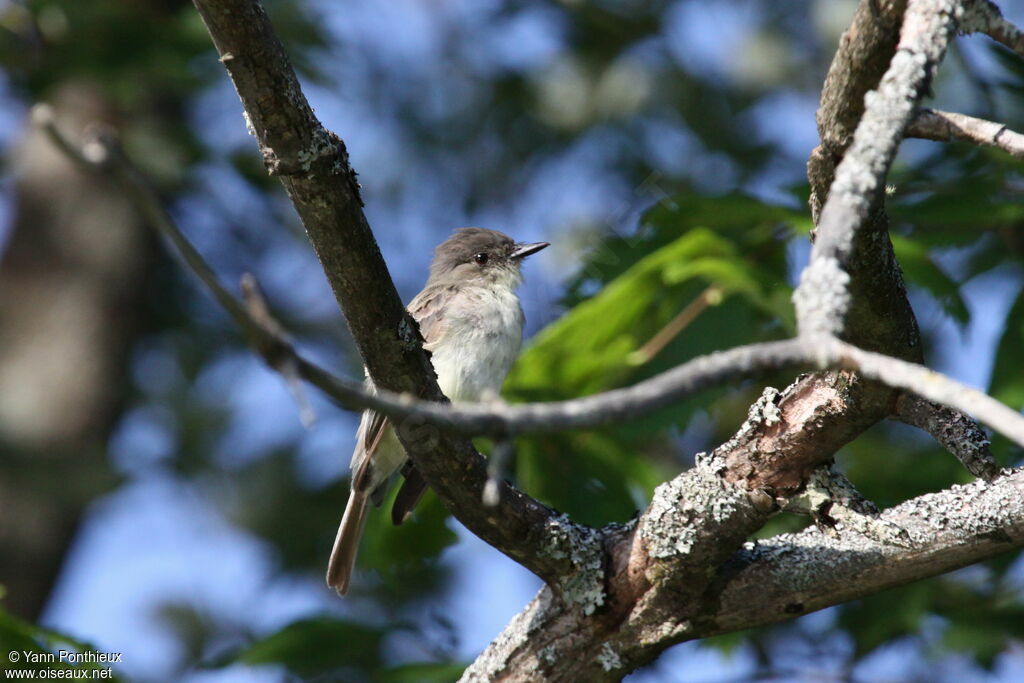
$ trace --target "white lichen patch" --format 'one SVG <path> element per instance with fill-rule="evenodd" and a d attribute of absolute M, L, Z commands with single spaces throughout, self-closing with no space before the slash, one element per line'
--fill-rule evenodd
<path fill-rule="evenodd" d="M 698 453 L 693 468 L 656 489 L 650 506 L 639 522 L 639 533 L 649 555 L 654 558 L 671 558 L 691 553 L 702 537 L 709 538 L 717 535 L 717 531 L 734 523 L 738 516 L 750 513 L 753 505 L 748 492 L 740 487 L 726 483 L 721 476 L 726 467 L 722 454 L 733 450 L 750 439 L 753 434 L 764 425 L 778 424 L 782 418 L 779 403 L 782 395 L 774 387 L 766 387 L 757 401 L 751 405 L 745 422 L 731 439 L 710 454 Z"/>
<path fill-rule="evenodd" d="M 622 667 L 622 661 L 609 642 L 604 642 L 596 659 L 604 671 L 613 671 Z"/>
<path fill-rule="evenodd" d="M 640 522 L 639 533 L 651 558 L 668 558 L 689 554 L 703 534 L 714 534 L 715 530 L 727 524 L 740 512 L 749 508 L 747 496 L 740 488 L 727 484 L 717 475 L 713 456 L 705 456 L 689 471 L 657 488 L 650 506 Z"/>
<path fill-rule="evenodd" d="M 561 595 L 567 604 L 580 606 L 586 615 L 592 614 L 605 603 L 604 574 L 604 553 L 600 535 L 596 530 L 572 523 L 567 515 L 562 514 L 549 518 L 547 525 L 548 531 L 548 544 L 539 550 L 540 556 L 561 560 L 568 559 L 574 570 L 571 574 L 563 577 L 559 587 Z"/>
<path fill-rule="evenodd" d="M 320 158 L 333 155 L 336 149 L 337 143 L 326 129 L 319 125 L 313 132 L 309 146 L 305 149 L 299 151 L 297 155 L 297 160 L 303 172 L 309 172 L 313 164 Z"/>
<path fill-rule="evenodd" d="M 769 425 L 778 424 L 781 420 L 781 412 L 775 400 L 778 395 L 778 391 L 772 387 L 768 387 L 759 399 L 759 402 L 764 402 L 760 409 L 764 424 Z"/>
<path fill-rule="evenodd" d="M 250 117 L 247 111 L 243 108 L 243 117 L 246 130 L 249 135 L 255 137 L 256 135 L 256 131 L 253 125 Z"/>
<path fill-rule="evenodd" d="M 848 530 L 880 543 L 905 547 L 912 545 L 908 533 L 899 526 L 880 517 L 876 506 L 860 494 L 846 477 L 827 468 L 822 468 L 811 474 L 803 491 L 788 500 L 786 510 L 810 515 L 829 533 L 840 534 Z"/>
<path fill-rule="evenodd" d="M 890 573 L 904 561 L 918 565 L 929 557 L 936 572 L 952 568 L 944 558 L 955 557 L 971 546 L 1001 541 L 1007 549 L 1024 541 L 1024 472 L 1008 471 L 993 483 L 977 481 L 913 499 L 883 513 L 879 520 L 904 529 L 915 549 L 910 553 L 898 544 L 881 543 L 863 534 L 827 535 L 812 527 L 796 534 L 786 534 L 745 544 L 743 550 L 749 562 L 784 568 L 787 590 L 797 595 L 804 590 L 817 591 L 828 577 L 855 575 L 869 568 L 889 566 Z M 992 552 L 990 548 L 979 551 L 978 560 Z M 957 562 L 963 562 L 962 553 Z"/>
<path fill-rule="evenodd" d="M 832 257 L 817 257 L 802 271 L 800 284 L 794 292 L 793 299 L 801 335 L 827 335 L 838 336 L 843 330 L 845 316 L 850 304 L 850 295 L 848 289 L 850 277 L 842 268 L 838 260 Z"/>

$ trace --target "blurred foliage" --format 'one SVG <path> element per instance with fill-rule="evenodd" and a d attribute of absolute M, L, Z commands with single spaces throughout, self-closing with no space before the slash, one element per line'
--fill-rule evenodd
<path fill-rule="evenodd" d="M 643 216 L 640 229 L 630 236 L 613 235 L 586 255 L 582 271 L 570 288 L 570 298 L 579 301 L 563 317 L 538 334 L 520 356 L 505 385 L 505 396 L 522 401 L 560 400 L 598 392 L 643 380 L 698 355 L 738 344 L 787 336 L 793 329 L 785 243 L 801 216 L 742 196 L 706 197 L 687 195 L 664 201 Z M 718 388 L 635 421 L 601 430 L 520 438 L 516 476 L 525 490 L 590 525 L 626 520 L 648 499 L 654 487 L 679 467 L 666 432 L 685 428 L 692 415 L 725 390 Z M 695 304 L 694 317 L 684 328 L 667 327 L 680 313 Z M 585 288 L 599 291 L 586 300 L 578 293 Z M 648 345 L 661 337 L 655 349 Z"/>
<path fill-rule="evenodd" d="M 118 674 L 117 665 L 97 662 L 66 663 L 74 655 L 98 655 L 99 650 L 87 643 L 60 632 L 29 623 L 11 614 L 0 603 L 0 671 L 8 670 L 47 671 L 104 670 L 113 667 L 114 673 L 107 680 L 119 681 L 124 679 Z M 31 661 L 34 654 L 43 658 L 39 661 Z M 8 653 L 17 653 L 16 663 Z M 0 600 L 3 596 L 3 586 L 0 586 Z M 69 673 L 64 675 L 69 678 L 73 675 Z M 48 662 L 51 657 L 54 661 Z"/>
<path fill-rule="evenodd" d="M 343 22 L 331 2 L 274 0 L 267 9 L 310 91 L 368 137 L 357 165 L 380 241 L 441 240 L 456 219 L 477 218 L 513 224 L 542 220 L 573 270 L 564 282 L 557 319 L 528 342 L 504 389 L 511 401 L 560 400 L 632 384 L 708 351 L 792 334 L 791 284 L 804 256 L 810 226 L 801 176 L 808 149 L 786 149 L 794 111 L 813 102 L 851 4 L 822 1 L 706 3 L 658 0 L 479 3 L 351 3 Z M 12 98 L 24 105 L 49 96 L 70 80 L 99 84 L 114 104 L 128 151 L 157 179 L 173 210 L 227 280 L 247 268 L 263 277 L 281 318 L 302 344 L 356 375 L 360 364 L 338 324 L 325 287 L 310 296 L 302 286 L 315 268 L 285 199 L 263 170 L 201 23 L 187 0 L 29 0 L 0 3 L 0 54 Z M 248 451 L 224 435 L 246 431 L 239 400 L 225 388 L 255 373 L 237 358 L 249 354 L 238 334 L 173 271 L 165 270 L 150 298 L 155 325 L 137 345 L 135 414 L 154 415 L 170 453 L 127 468 L 128 482 L 159 476 L 186 483 L 272 556 L 269 582 L 318 586 L 344 501 L 348 481 L 310 477 L 299 430 Z M 159 604 L 153 611 L 173 631 L 184 654 L 167 680 L 227 667 L 276 667 L 292 676 L 313 680 L 440 681 L 455 679 L 464 663 L 446 607 L 457 587 L 445 549 L 457 538 L 438 499 L 429 494 L 408 524 L 391 528 L 384 514 L 371 514 L 352 594 L 341 607 L 331 596 L 275 631 L 196 598 Z M 927 143 L 899 161 L 891 177 L 893 242 L 921 317 L 929 361 L 978 321 L 971 314 L 1006 316 L 985 324 L 1001 331 L 989 389 L 1013 407 L 1024 408 L 1024 244 L 1021 163 L 993 150 Z M 730 436 L 764 383 L 785 387 L 788 374 L 704 393 L 631 423 L 518 440 L 514 478 L 526 491 L 589 524 L 624 521 L 645 505 L 654 487 Z M 921 660 L 936 671 L 950 651 L 969 655 L 981 670 L 994 665 L 1024 638 L 1019 564 L 1010 556 L 833 609 L 825 624 L 804 620 L 714 639 L 707 645 L 754 659 L 761 670 L 786 659 L 792 642 L 812 643 L 837 634 L 851 644 L 844 668 L 852 669 L 888 644 L 912 641 Z M 836 456 L 838 463 L 864 493 L 884 507 L 968 478 L 954 459 L 909 427 L 877 425 Z M 996 49 L 986 52 L 998 76 L 984 76 L 947 62 L 934 90 L 961 96 L 946 108 L 972 113 L 984 89 L 1000 121 L 1024 128 L 1024 72 L 1020 60 Z M 0 639 L 26 648 L 73 642 L 0 613 Z M 966 292 L 980 282 L 1015 294 L 1008 311 L 974 307 Z M 638 220 L 619 219 L 621 203 L 656 198 Z M 423 270 L 395 263 L 398 283 L 414 292 Z M 1020 451 L 999 438 L 993 445 L 1003 464 L 1019 463 Z M 762 534 L 798 529 L 807 521 L 780 515 Z M 331 444 L 317 462 L 344 460 L 348 444 Z M 579 191 L 572 212 L 558 202 Z M 338 129 L 356 151 L 363 140 Z M 963 88 L 946 87 L 953 71 Z"/>
<path fill-rule="evenodd" d="M 209 664 L 213 668 L 232 664 L 275 665 L 304 680 L 348 681 L 371 680 L 381 683 L 429 683 L 455 680 L 466 665 L 453 663 L 429 663 L 399 664 L 389 663 L 381 645 L 391 630 L 411 628 L 407 625 L 392 624 L 387 628 L 377 628 L 331 616 L 322 616 L 297 621 L 264 638 L 256 640 L 238 651 Z M 366 672 L 373 672 L 372 677 L 367 677 Z"/>

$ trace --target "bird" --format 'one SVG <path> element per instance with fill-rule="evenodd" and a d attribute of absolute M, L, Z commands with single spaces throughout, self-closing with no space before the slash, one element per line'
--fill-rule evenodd
<path fill-rule="evenodd" d="M 522 282 L 521 266 L 525 258 L 549 246 L 549 242 L 521 243 L 498 231 L 475 227 L 458 229 L 435 249 L 426 284 L 406 309 L 417 322 L 443 394 L 451 401 L 473 402 L 496 396 L 521 346 L 525 318 L 516 290 Z M 392 522 L 398 526 L 406 520 L 428 486 L 409 459 L 388 418 L 369 409 L 362 413 L 351 461 L 350 493 L 330 557 L 326 581 L 341 597 L 347 594 L 370 503 L 380 507 L 395 473 L 401 471 L 405 478 L 392 508 Z M 366 381 L 367 390 L 375 390 L 369 376 Z"/>

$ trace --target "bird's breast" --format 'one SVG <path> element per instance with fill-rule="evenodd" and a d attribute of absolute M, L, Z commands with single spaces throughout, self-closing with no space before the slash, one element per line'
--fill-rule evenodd
<path fill-rule="evenodd" d="M 432 360 L 442 392 L 453 401 L 479 401 L 490 393 L 497 394 L 521 346 L 524 317 L 518 298 L 513 291 L 502 288 L 474 288 L 460 293 L 448 308 L 443 338 L 432 348 Z"/>

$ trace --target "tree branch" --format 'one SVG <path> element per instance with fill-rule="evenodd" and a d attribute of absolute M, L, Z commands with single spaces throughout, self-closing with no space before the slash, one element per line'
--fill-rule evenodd
<path fill-rule="evenodd" d="M 808 162 L 808 177 L 811 188 L 810 205 L 813 219 L 817 222 L 835 175 L 835 169 L 852 141 L 854 133 L 864 111 L 864 96 L 877 85 L 893 57 L 907 0 L 861 0 L 848 30 L 843 34 L 823 86 L 820 105 L 816 116 L 821 144 L 812 152 Z"/>
<path fill-rule="evenodd" d="M 307 380 L 346 407 L 356 410 L 375 409 L 397 420 L 416 419 L 457 433 L 498 436 L 591 427 L 637 418 L 706 389 L 762 371 L 814 364 L 856 370 L 887 385 L 909 390 L 943 404 L 978 414 L 986 423 L 1024 446 L 1024 418 L 990 397 L 925 368 L 890 357 L 867 352 L 834 339 L 809 337 L 743 346 L 702 356 L 632 386 L 568 401 L 520 404 L 450 404 L 418 400 L 382 390 L 378 393 L 366 392 L 361 383 L 341 379 L 299 355 L 254 290 L 247 305 L 243 305 L 220 284 L 215 274 L 163 208 L 154 192 L 111 140 L 91 140 L 82 151 L 60 133 L 47 107 L 38 105 L 33 111 L 34 119 L 60 148 L 82 165 L 110 171 L 129 189 L 137 204 L 161 234 L 172 243 L 185 262 L 252 340 L 271 367 L 293 366 L 295 374 Z M 922 403 L 905 403 L 901 416 L 912 424 L 923 425 L 927 420 Z M 256 283 L 249 281 L 248 289 L 253 291 Z M 956 434 L 962 440 L 962 428 Z"/>
<path fill-rule="evenodd" d="M 978 145 L 996 147 L 1019 159 L 1024 159 L 1024 135 L 1013 131 L 1002 124 L 961 114 L 921 108 L 907 127 L 906 136 L 943 142 L 964 141 Z"/>
<path fill-rule="evenodd" d="M 964 12 L 961 22 L 961 28 L 964 33 L 983 33 L 1011 50 L 1024 58 L 1024 32 L 1019 28 L 1004 18 L 1000 9 L 996 4 L 987 0 L 968 0 L 964 5 Z"/>
<path fill-rule="evenodd" d="M 434 401 L 444 400 L 415 324 L 404 309 L 361 208 L 359 189 L 343 142 L 319 123 L 305 98 L 295 74 L 258 0 L 193 0 L 243 103 L 248 128 L 255 136 L 269 172 L 280 177 L 304 225 L 370 375 L 377 387 Z M 553 585 L 560 586 L 578 573 L 571 558 L 581 553 L 600 551 L 595 531 L 575 524 L 504 483 L 497 508 L 485 509 L 480 501 L 487 478 L 485 462 L 466 438 L 454 437 L 410 416 L 396 425 L 396 433 L 417 468 L 455 517 L 476 534 Z"/>
<path fill-rule="evenodd" d="M 960 412 L 924 399 L 911 393 L 904 393 L 897 401 L 894 417 L 907 424 L 920 428 L 929 434 L 944 448 L 954 455 L 972 475 L 989 481 L 998 474 L 999 468 L 990 451 L 990 439 L 974 420 Z"/>
<path fill-rule="evenodd" d="M 677 643 L 783 621 L 908 583 L 935 576 L 1024 547 L 1024 471 L 1015 469 L 989 484 L 980 481 L 912 499 L 881 514 L 881 521 L 905 532 L 911 547 L 881 543 L 858 533 L 830 534 L 814 528 L 745 544 L 726 561 L 713 580 L 714 590 L 698 605 L 688 601 L 689 595 L 663 594 L 662 612 L 673 616 L 666 624 L 648 623 L 645 633 L 651 638 L 640 646 L 660 650 Z M 613 633 L 596 651 L 583 653 L 573 650 L 572 634 L 562 631 L 560 639 L 537 640 L 556 630 L 564 619 L 559 605 L 546 586 L 464 673 L 462 682 L 506 681 L 553 680 L 617 680 L 623 670 L 618 667 L 633 655 Z M 548 674 L 554 663 L 573 671 L 564 676 Z M 574 672 L 597 670 L 594 678 L 572 678 Z M 633 634 L 642 629 L 639 623 L 631 623 Z M 631 621 L 643 615 L 630 615 Z"/>
<path fill-rule="evenodd" d="M 284 373 L 286 366 L 345 407 L 354 410 L 374 409 L 398 420 L 412 420 L 461 434 L 499 436 L 593 427 L 634 419 L 675 403 L 698 392 L 765 371 L 795 367 L 839 367 L 856 370 L 887 385 L 907 389 L 937 402 L 976 413 L 983 421 L 1024 446 L 1024 419 L 992 398 L 923 367 L 883 355 L 867 352 L 833 339 L 808 337 L 743 346 L 698 357 L 635 385 L 573 400 L 519 404 L 453 404 L 419 400 L 384 390 L 369 394 L 360 382 L 342 379 L 300 355 L 259 298 L 245 305 L 223 287 L 202 255 L 194 248 L 163 207 L 158 197 L 111 137 L 101 135 L 87 141 L 81 150 L 58 130 L 47 105 L 39 105 L 33 109 L 33 119 L 65 154 L 86 168 L 110 173 L 121 183 L 140 210 L 237 323 L 270 366 Z M 904 403 L 906 421 L 920 426 L 926 419 L 919 404 Z M 255 282 L 248 282 L 247 289 L 255 289 Z"/>
<path fill-rule="evenodd" d="M 914 498 L 884 512 L 880 519 L 904 530 L 913 546 L 908 550 L 899 546 L 877 543 L 855 533 L 834 537 L 814 529 L 747 544 L 725 567 L 730 579 L 721 596 L 713 633 L 703 633 L 699 637 L 775 622 L 872 594 L 896 586 L 948 572 L 1024 546 L 1024 469 L 1004 470 L 1004 475 L 990 483 L 979 481 Z"/>
<path fill-rule="evenodd" d="M 809 203 L 816 223 L 835 177 L 836 168 L 846 153 L 862 116 L 868 92 L 877 87 L 895 52 L 907 0 L 861 0 L 850 26 L 841 38 L 824 84 L 817 119 L 820 142 L 808 159 L 807 170 L 811 193 Z M 887 233 L 888 227 L 882 197 L 878 195 L 867 218 L 856 233 L 851 257 L 845 265 L 849 281 L 850 304 L 843 339 L 859 347 L 919 363 L 923 361 L 920 333 L 904 287 L 902 274 Z M 887 387 L 854 376 L 827 373 L 803 380 L 800 391 L 815 393 L 823 398 L 840 394 L 851 409 L 846 422 L 829 428 L 843 431 L 843 439 L 836 438 L 838 448 L 890 413 L 897 394 Z M 806 459 L 806 466 L 796 470 L 805 477 L 824 463 Z M 794 472 L 785 483 L 790 484 L 796 479 Z M 819 437 L 831 440 L 832 431 Z"/>

